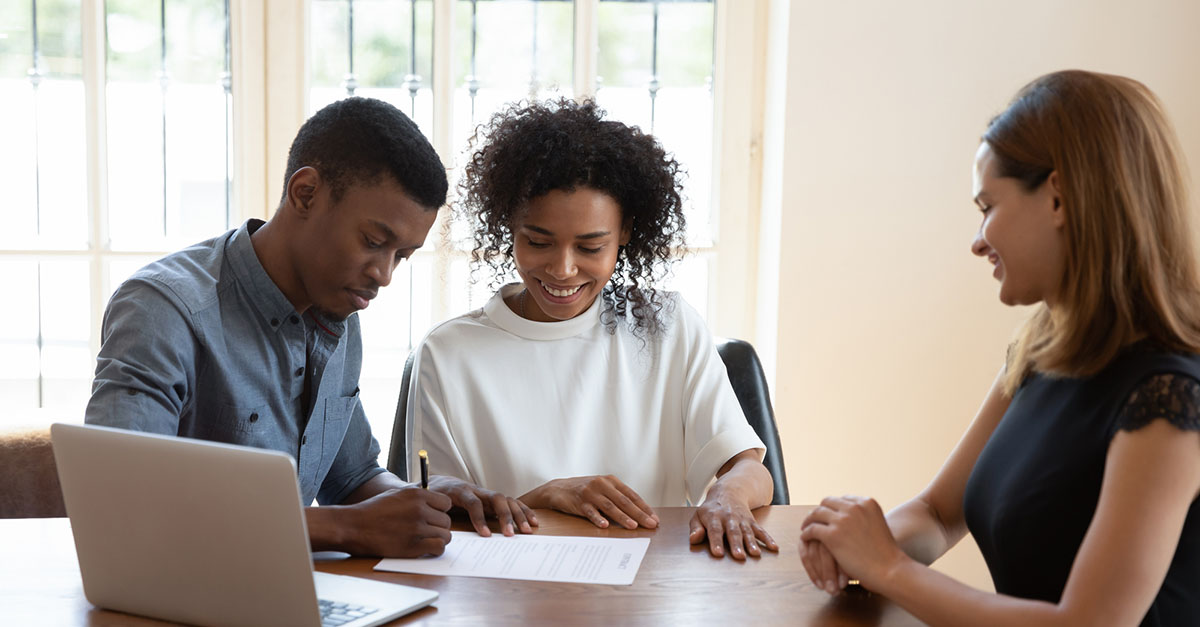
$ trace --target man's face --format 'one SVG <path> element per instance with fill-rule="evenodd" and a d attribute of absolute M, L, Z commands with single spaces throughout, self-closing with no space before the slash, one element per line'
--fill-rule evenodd
<path fill-rule="evenodd" d="M 395 267 L 422 246 L 438 214 L 411 199 L 391 177 L 383 176 L 378 182 L 351 184 L 337 203 L 332 202 L 328 185 L 318 186 L 312 196 L 293 247 L 295 265 L 303 293 L 310 305 L 333 319 L 342 320 L 359 310 L 365 309 L 380 288 L 389 285 Z"/>

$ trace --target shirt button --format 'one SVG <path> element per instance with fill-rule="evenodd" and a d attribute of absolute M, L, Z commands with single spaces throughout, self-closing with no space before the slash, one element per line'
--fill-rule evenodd
<path fill-rule="evenodd" d="M 272 318 L 270 321 L 271 326 L 276 327 L 274 326 L 279 326 L 280 322 L 277 318 Z"/>
<path fill-rule="evenodd" d="M 304 371 L 304 367 L 299 367 L 301 368 L 297 368 L 294 374 L 298 377 L 302 375 Z"/>
<path fill-rule="evenodd" d="M 289 318 L 289 322 L 293 324 L 298 324 L 300 321 L 298 317 L 294 315 L 293 315 Z"/>
<path fill-rule="evenodd" d="M 138 393 L 136 389 L 132 388 L 127 388 L 127 394 L 131 396 L 135 395 Z"/>
<path fill-rule="evenodd" d="M 257 421 L 259 419 L 259 415 L 256 411 L 249 416 L 249 422 L 253 423 Z"/>
<path fill-rule="evenodd" d="M 306 444 L 307 440 L 307 436 L 305 434 L 303 437 L 302 435 L 301 445 L 302 445 Z"/>

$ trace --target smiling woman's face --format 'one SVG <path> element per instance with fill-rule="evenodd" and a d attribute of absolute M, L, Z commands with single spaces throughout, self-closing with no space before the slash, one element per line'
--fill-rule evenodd
<path fill-rule="evenodd" d="M 982 213 L 982 220 L 971 247 L 973 253 L 988 260 L 993 265 L 993 275 L 1000 283 L 1000 300 L 1007 305 L 1028 305 L 1043 301 L 1053 308 L 1061 288 L 1065 266 L 1064 215 L 1057 187 L 1057 172 L 1053 174 L 1034 191 L 1026 191 L 1017 179 L 998 176 L 998 164 L 990 146 L 985 142 L 979 147 L 976 157 L 974 183 L 976 204 Z"/>
<path fill-rule="evenodd" d="M 588 187 L 579 187 L 572 191 L 555 190 L 529 201 L 527 210 L 518 217 L 513 227 L 515 265 L 528 293 L 517 312 L 530 320 L 550 322 L 573 318 L 586 311 L 600 294 L 614 272 L 620 246 L 629 242 L 629 231 L 623 225 L 621 208 L 611 196 Z"/>

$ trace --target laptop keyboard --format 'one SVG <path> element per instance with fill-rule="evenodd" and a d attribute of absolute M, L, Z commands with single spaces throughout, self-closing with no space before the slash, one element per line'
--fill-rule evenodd
<path fill-rule="evenodd" d="M 318 599 L 323 627 L 337 627 L 371 614 L 377 612 L 379 608 L 351 604 L 323 599 Z"/>

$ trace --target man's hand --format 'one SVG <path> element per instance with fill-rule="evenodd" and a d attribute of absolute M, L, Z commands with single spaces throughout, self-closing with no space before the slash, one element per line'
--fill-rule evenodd
<path fill-rule="evenodd" d="M 342 550 L 357 555 L 408 558 L 442 554 L 451 537 L 450 530 L 451 519 L 447 512 L 452 505 L 449 497 L 416 487 L 388 489 L 354 504 L 307 508 L 309 528 L 314 550 Z"/>

